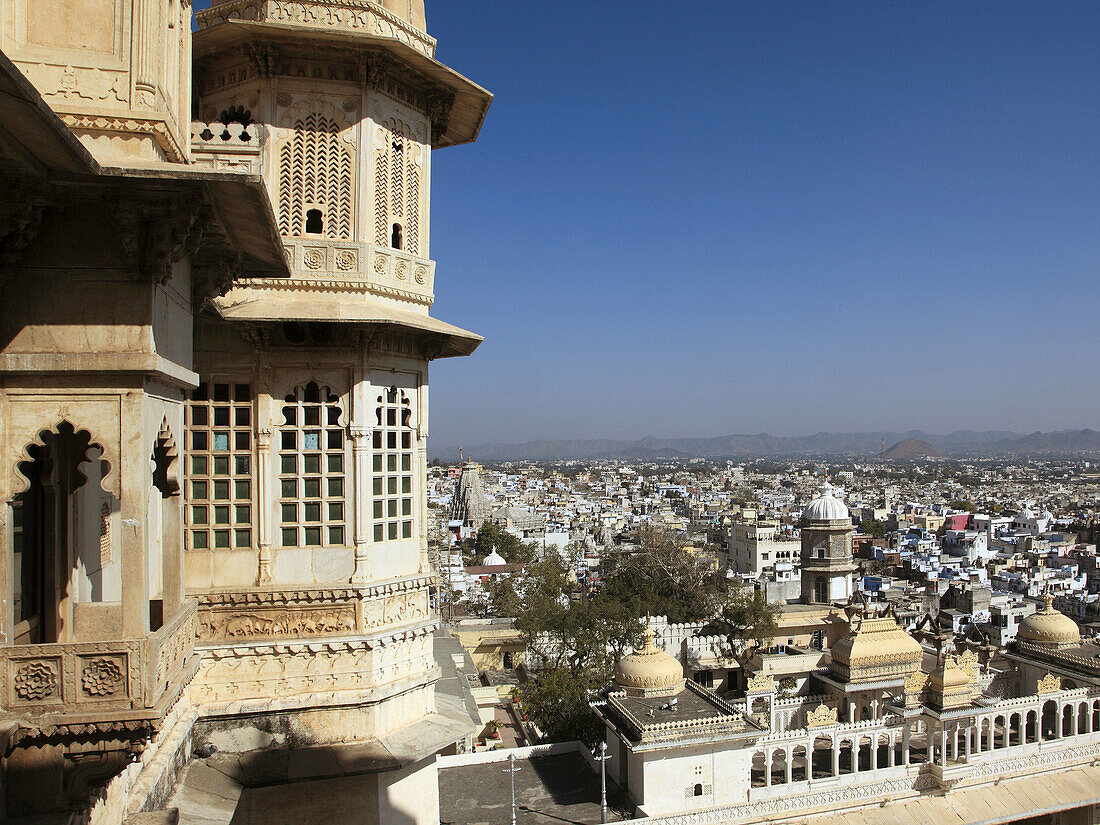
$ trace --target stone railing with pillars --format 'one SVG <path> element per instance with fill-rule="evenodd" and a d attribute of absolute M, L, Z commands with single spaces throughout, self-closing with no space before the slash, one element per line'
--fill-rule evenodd
<path fill-rule="evenodd" d="M 197 603 L 190 599 L 166 625 L 143 639 L 115 640 L 58 644 L 23 645 L 0 649 L 1 700 L 5 710 L 31 715 L 48 714 L 70 720 L 85 718 L 96 720 L 107 714 L 144 718 L 157 715 L 152 713 L 171 688 L 180 686 L 179 681 L 194 649 Z"/>
<path fill-rule="evenodd" d="M 360 243 L 308 236 L 283 240 L 295 281 L 309 281 L 311 288 L 328 288 L 343 291 L 361 291 L 392 298 L 415 305 L 430 306 L 433 300 L 435 262 L 403 251 Z M 271 280 L 270 285 L 279 288 L 293 288 L 293 282 Z"/>
<path fill-rule="evenodd" d="M 222 171 L 235 171 L 258 175 L 261 171 L 260 160 L 265 131 L 261 124 L 222 123 L 217 121 L 208 123 L 197 121 L 191 123 L 191 151 L 193 163 L 197 166 Z"/>

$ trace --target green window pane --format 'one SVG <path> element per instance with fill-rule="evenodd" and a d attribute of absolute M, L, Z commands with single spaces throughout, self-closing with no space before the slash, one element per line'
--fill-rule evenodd
<path fill-rule="evenodd" d="M 321 527 L 308 527 L 304 529 L 305 537 L 305 546 L 321 546 Z"/>
<path fill-rule="evenodd" d="M 218 525 L 228 525 L 230 522 L 230 508 L 226 505 L 219 505 L 214 508 L 214 522 Z"/>
<path fill-rule="evenodd" d="M 328 468 L 328 472 L 341 473 L 343 472 L 343 454 L 330 454 L 327 459 Z"/>
<path fill-rule="evenodd" d="M 321 506 L 320 502 L 311 502 L 305 504 L 304 509 L 305 516 L 304 520 L 307 522 L 319 522 L 321 519 Z"/>
<path fill-rule="evenodd" d="M 383 481 L 382 477 L 375 477 L 373 480 L 373 494 L 376 496 L 381 496 L 383 493 Z"/>
<path fill-rule="evenodd" d="M 196 525 L 203 525 L 207 524 L 208 513 L 206 506 L 192 506 L 192 523 Z"/>
<path fill-rule="evenodd" d="M 191 460 L 191 469 L 193 474 L 198 475 L 206 475 L 208 470 L 208 462 L 206 456 L 193 456 Z"/>
<path fill-rule="evenodd" d="M 392 477 L 387 477 L 387 495 L 397 495 L 397 485 L 398 481 L 396 477 L 390 476 Z"/>
<path fill-rule="evenodd" d="M 316 454 L 303 456 L 303 469 L 305 474 L 319 474 L 321 471 L 321 456 Z"/>
<path fill-rule="evenodd" d="M 228 549 L 230 546 L 230 531 L 226 530 L 219 530 L 214 532 L 214 545 L 216 549 Z"/>
<path fill-rule="evenodd" d="M 397 434 L 394 432 L 388 432 L 386 436 L 386 440 L 387 448 L 394 451 L 397 447 Z"/>
<path fill-rule="evenodd" d="M 250 498 L 250 482 L 247 480 L 238 480 L 234 482 L 235 491 L 234 491 L 236 500 L 246 500 Z"/>
<path fill-rule="evenodd" d="M 373 468 L 375 472 L 381 472 L 383 459 L 381 455 L 375 454 L 373 457 Z"/>
<path fill-rule="evenodd" d="M 328 479 L 328 495 L 331 497 L 342 497 L 344 493 L 344 482 L 342 477 Z"/>
<path fill-rule="evenodd" d="M 397 516 L 397 502 L 394 498 L 386 502 L 386 513 L 388 517 L 392 518 Z"/>
<path fill-rule="evenodd" d="M 229 500 L 229 481 L 214 481 L 214 500 Z"/>
<path fill-rule="evenodd" d="M 283 523 L 295 523 L 297 520 L 297 504 L 285 503 L 281 505 L 281 519 Z"/>
<path fill-rule="evenodd" d="M 384 541 L 384 525 L 380 523 L 374 526 L 374 542 L 380 542 Z"/>
<path fill-rule="evenodd" d="M 293 547 L 297 546 L 297 528 L 283 528 L 281 532 L 282 534 L 282 547 Z"/>
<path fill-rule="evenodd" d="M 191 437 L 192 449 L 206 451 L 208 448 L 209 441 L 208 440 L 209 434 L 205 431 L 199 430 L 192 432 Z"/>
<path fill-rule="evenodd" d="M 383 508 L 384 506 L 382 500 L 374 500 L 373 505 L 374 519 L 379 519 L 383 518 Z"/>
<path fill-rule="evenodd" d="M 303 446 L 303 450 L 319 450 L 321 443 L 321 435 L 319 431 L 308 431 L 304 433 Z"/>
<path fill-rule="evenodd" d="M 297 474 L 297 457 L 294 455 L 282 455 L 280 462 L 280 472 L 284 474 Z"/>
<path fill-rule="evenodd" d="M 343 504 L 338 502 L 328 504 L 328 519 L 331 521 L 343 521 Z"/>
<path fill-rule="evenodd" d="M 304 497 L 308 499 L 311 498 L 319 498 L 321 494 L 321 480 L 318 478 L 308 478 L 304 480 Z"/>
<path fill-rule="evenodd" d="M 193 426 L 206 426 L 208 422 L 208 407 L 195 405 L 195 406 L 190 407 L 190 424 Z"/>
<path fill-rule="evenodd" d="M 250 507 L 247 505 L 237 505 L 235 508 L 235 523 L 240 524 L 250 524 Z"/>
<path fill-rule="evenodd" d="M 401 470 L 404 472 L 411 472 L 411 454 L 402 454 L 401 459 Z"/>
<path fill-rule="evenodd" d="M 241 476 L 250 475 L 250 456 L 246 455 L 241 456 L 239 455 L 234 458 L 234 471 L 236 475 Z"/>
<path fill-rule="evenodd" d="M 402 523 L 402 538 L 411 538 L 412 534 L 412 521 L 406 521 Z"/>
<path fill-rule="evenodd" d="M 214 444 L 213 449 L 216 451 L 229 451 L 229 432 L 215 432 L 213 442 Z"/>
<path fill-rule="evenodd" d="M 343 433 L 339 430 L 329 430 L 327 433 L 327 449 L 341 449 L 343 442 Z"/>
<path fill-rule="evenodd" d="M 295 431 L 291 430 L 285 430 L 281 432 L 281 448 L 284 450 L 292 450 L 296 449 L 297 441 L 297 435 Z"/>
<path fill-rule="evenodd" d="M 193 481 L 191 484 L 192 500 L 204 500 L 207 498 L 208 488 L 208 482 L 204 481 Z"/>
<path fill-rule="evenodd" d="M 234 449 L 239 451 L 244 450 L 248 450 L 250 446 L 250 434 L 246 431 L 238 431 L 234 433 Z"/>
<path fill-rule="evenodd" d="M 192 534 L 192 545 L 193 549 L 208 549 L 208 534 L 204 531 L 194 531 Z"/>
<path fill-rule="evenodd" d="M 397 527 L 397 522 L 390 522 L 387 526 L 387 540 L 395 540 L 398 538 Z"/>
<path fill-rule="evenodd" d="M 282 479 L 280 485 L 281 497 L 286 498 L 295 498 L 297 495 L 296 484 L 296 480 L 292 479 Z"/>
<path fill-rule="evenodd" d="M 216 476 L 225 476 L 229 475 L 229 456 L 218 456 L 214 458 L 213 464 L 214 470 L 213 474 Z"/>
<path fill-rule="evenodd" d="M 412 502 L 410 498 L 406 498 L 402 500 L 402 515 L 411 515 L 412 509 Z"/>
<path fill-rule="evenodd" d="M 401 491 L 403 494 L 407 494 L 411 493 L 411 477 L 407 476 L 401 478 Z"/>
<path fill-rule="evenodd" d="M 234 546 L 238 548 L 246 548 L 250 547 L 250 530 L 246 529 L 238 529 L 234 531 Z"/>
<path fill-rule="evenodd" d="M 333 545 L 342 545 L 344 542 L 344 527 L 331 527 L 329 530 L 329 543 Z"/>
<path fill-rule="evenodd" d="M 387 472 L 396 472 L 397 466 L 397 456 L 392 454 L 386 456 Z"/>

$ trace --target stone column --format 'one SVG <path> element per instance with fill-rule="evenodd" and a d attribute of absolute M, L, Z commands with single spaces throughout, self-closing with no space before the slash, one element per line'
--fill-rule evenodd
<path fill-rule="evenodd" d="M 350 433 L 353 453 L 354 527 L 355 565 L 351 583 L 364 584 L 371 580 L 369 551 L 370 541 L 369 533 L 370 519 L 370 490 L 371 430 L 358 424 L 351 428 Z"/>
<path fill-rule="evenodd" d="M 832 744 L 832 776 L 838 776 L 840 772 L 839 765 L 839 754 L 840 748 L 838 740 L 834 738 Z"/>
<path fill-rule="evenodd" d="M 887 767 L 894 767 L 896 763 L 896 751 L 895 753 L 896 741 L 894 735 L 890 734 L 888 741 L 888 750 Z"/>
<path fill-rule="evenodd" d="M 793 749 L 789 749 L 785 751 L 785 772 L 786 784 L 791 784 L 793 780 L 793 767 L 792 763 L 793 759 Z"/>
<path fill-rule="evenodd" d="M 125 638 L 139 638 L 149 632 L 149 619 L 147 559 L 147 505 L 152 484 L 151 470 L 144 429 L 144 400 L 142 391 L 131 390 L 123 393 L 121 401 L 121 442 L 118 454 L 120 466 L 112 471 L 119 473 L 121 532 L 120 543 L 122 582 L 122 629 Z M 73 640 L 70 636 L 62 636 L 62 641 Z"/>
<path fill-rule="evenodd" d="M 907 767 L 910 763 L 910 746 L 911 730 L 910 725 L 907 721 L 903 730 L 902 749 L 902 765 Z"/>
<path fill-rule="evenodd" d="M 267 420 L 256 430 L 257 462 L 255 483 L 256 489 L 256 516 L 258 540 L 258 559 L 257 584 L 267 584 L 273 581 L 272 565 L 273 561 L 271 533 L 271 506 L 277 499 L 272 493 L 270 477 L 271 473 L 271 455 L 273 440 L 273 430 Z"/>
<path fill-rule="evenodd" d="M 940 764 L 945 767 L 947 763 L 947 731 L 945 726 L 942 726 L 940 733 Z"/>
<path fill-rule="evenodd" d="M 772 755 L 770 751 L 766 749 L 765 753 L 764 766 L 764 783 L 765 787 L 771 787 L 771 771 Z"/>
<path fill-rule="evenodd" d="M 969 762 L 972 754 L 972 741 L 971 737 L 973 732 L 971 727 L 968 725 L 964 731 L 964 757 L 965 761 Z"/>

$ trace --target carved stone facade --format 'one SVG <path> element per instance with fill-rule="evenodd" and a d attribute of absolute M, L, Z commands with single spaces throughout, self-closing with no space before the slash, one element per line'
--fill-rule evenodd
<path fill-rule="evenodd" d="M 475 140 L 491 95 L 435 61 L 421 0 L 214 0 L 191 35 L 191 0 L 14 0 L 0 4 L 1 79 L 19 117 L 0 119 L 0 260 L 4 345 L 0 352 L 0 528 L 8 549 L 0 558 L 0 741 L 4 742 L 1 816 L 71 812 L 96 825 L 165 806 L 194 748 L 214 739 L 246 753 L 258 729 L 294 732 L 282 746 L 347 745 L 401 754 L 401 766 L 378 766 L 357 804 L 375 805 L 378 822 L 413 788 L 409 822 L 436 823 L 434 756 L 470 732 L 438 712 L 426 526 L 426 455 L 429 362 L 474 351 L 481 338 L 430 316 L 436 268 L 429 256 L 431 149 Z"/>

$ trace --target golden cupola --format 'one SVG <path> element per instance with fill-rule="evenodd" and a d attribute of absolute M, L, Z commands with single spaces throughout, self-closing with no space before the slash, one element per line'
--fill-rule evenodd
<path fill-rule="evenodd" d="M 655 645 L 653 631 L 647 627 L 643 648 L 624 657 L 616 664 L 614 682 L 625 690 L 628 695 L 648 697 L 670 695 L 680 692 L 684 686 L 685 680 L 683 667 L 678 660 Z"/>
<path fill-rule="evenodd" d="M 1053 595 L 1048 592 L 1044 597 L 1044 607 L 1021 622 L 1017 634 L 1017 640 L 1055 649 L 1079 646 L 1081 642 L 1078 624 L 1053 607 Z"/>
<path fill-rule="evenodd" d="M 830 668 L 837 677 L 848 683 L 874 682 L 904 679 L 920 668 L 923 653 L 920 644 L 899 626 L 892 615 L 878 614 L 870 606 L 853 603 L 848 609 L 851 631 L 835 643 L 830 650 L 832 660 Z"/>

